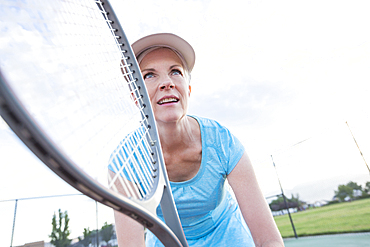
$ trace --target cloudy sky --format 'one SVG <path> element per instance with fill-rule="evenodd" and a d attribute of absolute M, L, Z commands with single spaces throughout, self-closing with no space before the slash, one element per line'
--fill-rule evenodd
<path fill-rule="evenodd" d="M 139 1 L 111 0 L 113 5 L 129 40 L 133 42 L 142 36 L 159 32 L 171 32 L 179 35 L 192 44 L 196 53 L 196 63 L 192 75 L 192 92 L 189 113 L 214 119 L 226 126 L 243 142 L 253 163 L 264 195 L 268 196 L 280 193 L 276 174 L 272 164 L 271 155 L 274 159 L 281 182 L 286 191 L 300 194 L 301 199 L 309 201 L 328 199 L 333 195 L 333 184 L 346 183 L 351 179 L 361 183 L 370 180 L 369 172 L 350 133 L 351 129 L 367 162 L 370 163 L 370 72 L 370 34 L 368 30 L 370 2 L 364 1 L 243 1 L 203 1 L 181 0 Z M 1 221 L 0 232 L 5 233 L 0 245 L 8 246 L 10 242 L 15 202 L 6 200 L 12 199 L 77 193 L 49 171 L 21 144 L 4 123 L 0 121 L 0 159 L 2 170 L 0 174 L 0 203 Z M 60 208 L 70 212 L 72 237 L 77 237 L 85 227 L 96 228 L 95 202 L 81 196 L 62 197 L 19 201 L 13 245 L 48 239 L 52 214 Z M 98 208 L 100 215 L 97 223 L 101 226 L 106 221 L 112 220 L 110 211 L 102 207 Z M 86 204 L 83 211 L 76 209 L 75 204 Z M 88 220 L 79 218 L 82 213 L 92 215 Z"/>

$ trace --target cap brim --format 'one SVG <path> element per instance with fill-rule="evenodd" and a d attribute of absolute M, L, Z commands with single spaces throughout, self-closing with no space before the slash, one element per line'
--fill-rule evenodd
<path fill-rule="evenodd" d="M 186 61 L 189 72 L 191 72 L 194 66 L 195 62 L 195 53 L 191 45 L 186 41 L 180 37 L 176 35 L 169 33 L 159 33 L 144 37 L 138 40 L 132 44 L 132 48 L 134 52 L 136 57 L 141 53 L 150 47 L 161 46 L 169 47 L 174 49 L 180 53 Z"/>

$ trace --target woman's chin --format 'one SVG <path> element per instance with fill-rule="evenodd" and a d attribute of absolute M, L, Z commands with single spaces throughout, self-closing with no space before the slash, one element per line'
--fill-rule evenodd
<path fill-rule="evenodd" d="M 155 116 L 157 123 L 176 123 L 180 121 L 180 120 L 186 115 L 182 113 L 171 113 L 167 112 L 163 114 L 155 114 Z"/>

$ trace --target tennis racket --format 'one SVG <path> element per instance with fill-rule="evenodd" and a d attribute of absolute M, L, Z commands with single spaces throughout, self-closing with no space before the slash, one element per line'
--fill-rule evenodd
<path fill-rule="evenodd" d="M 54 172 L 79 191 L 95 200 L 131 217 L 155 234 L 165 246 L 188 246 L 183 233 L 169 184 L 155 122 L 148 94 L 133 52 L 109 2 L 105 0 L 98 1 L 92 0 L 56 0 L 44 1 L 30 0 L 14 1 L 0 0 L 0 113 L 6 122 L 35 155 Z M 160 203 L 166 224 L 158 218 L 155 211 Z"/>

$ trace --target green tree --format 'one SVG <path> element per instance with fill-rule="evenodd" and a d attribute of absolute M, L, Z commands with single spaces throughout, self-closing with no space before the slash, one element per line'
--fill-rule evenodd
<path fill-rule="evenodd" d="M 347 183 L 347 187 L 348 186 L 354 189 L 355 190 L 361 190 L 362 192 L 362 186 L 357 184 L 356 182 L 349 181 L 351 182 Z"/>
<path fill-rule="evenodd" d="M 103 240 L 108 243 L 109 239 L 110 241 L 113 235 L 113 225 L 111 224 L 107 224 L 107 222 L 105 222 L 101 229 L 100 233 L 102 237 Z"/>
<path fill-rule="evenodd" d="M 344 201 L 346 197 L 349 197 L 351 200 L 354 199 L 354 190 L 358 190 L 362 191 L 362 186 L 357 184 L 356 182 L 349 181 L 346 185 L 340 185 L 338 186 L 338 190 L 335 191 L 335 198 L 336 196 L 339 200 L 340 201 Z"/>
<path fill-rule="evenodd" d="M 289 207 L 296 208 L 301 208 L 304 202 L 299 199 L 299 194 L 296 194 L 296 198 L 292 193 L 291 198 L 292 199 L 288 199 L 289 203 Z"/>
<path fill-rule="evenodd" d="M 88 246 L 92 241 L 92 231 L 88 228 L 84 228 L 83 236 L 83 240 L 81 237 L 78 237 L 80 243 L 84 246 Z"/>
<path fill-rule="evenodd" d="M 344 201 L 346 197 L 350 197 L 352 200 L 353 196 L 353 188 L 346 185 L 339 185 L 338 188 L 339 189 L 335 191 L 335 195 L 339 200 L 340 201 Z"/>
<path fill-rule="evenodd" d="M 370 191 L 370 182 L 366 182 L 364 190 L 365 193 L 369 193 Z"/>
<path fill-rule="evenodd" d="M 66 247 L 70 245 L 71 241 L 72 240 L 68 239 L 68 238 L 70 234 L 69 227 L 69 219 L 67 211 L 63 212 L 59 208 L 58 212 L 59 218 L 59 222 L 57 222 L 55 211 L 52 220 L 52 231 L 50 235 L 49 236 L 51 239 L 50 243 L 57 247 Z"/>
<path fill-rule="evenodd" d="M 361 198 L 366 198 L 370 197 L 370 192 L 369 194 L 370 190 L 370 182 L 366 182 L 366 183 L 362 191 L 362 195 Z"/>
<path fill-rule="evenodd" d="M 276 199 L 272 201 L 269 205 L 271 210 L 274 211 L 279 211 L 285 209 L 286 209 L 286 207 L 283 196 L 282 195 L 278 195 Z M 297 194 L 296 196 L 292 195 L 291 194 L 291 199 L 290 199 L 286 197 L 287 204 L 288 208 L 300 208 L 304 202 L 300 200 L 299 199 L 299 195 Z"/>

